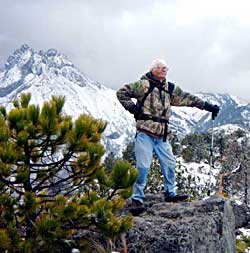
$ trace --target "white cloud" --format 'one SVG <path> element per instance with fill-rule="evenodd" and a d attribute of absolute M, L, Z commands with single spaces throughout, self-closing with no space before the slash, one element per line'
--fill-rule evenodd
<path fill-rule="evenodd" d="M 147 69 L 153 59 L 158 57 L 165 58 L 170 67 L 169 78 L 178 83 L 186 90 L 193 92 L 228 92 L 250 100 L 249 94 L 250 90 L 248 86 L 249 72 L 250 17 L 248 13 L 250 2 L 242 0 L 235 1 L 227 0 L 214 1 L 187 0 L 161 0 L 119 1 L 115 0 L 103 1 L 94 0 L 90 1 L 74 0 L 51 1 L 47 0 L 35 1 L 27 0 L 21 2 L 17 0 L 8 1 L 0 0 L 0 60 L 2 64 L 11 53 L 24 42 L 37 49 L 46 49 L 54 47 L 66 54 L 85 73 L 108 86 L 115 88 L 139 78 Z M 235 83 L 239 88 L 235 89 Z"/>
<path fill-rule="evenodd" d="M 222 19 L 227 18 L 233 18 L 244 24 L 248 23 L 249 25 L 250 21 L 249 12 L 250 2 L 246 0 L 237 0 L 239 1 L 231 0 L 211 0 L 207 1 L 193 0 L 186 1 L 184 0 L 176 1 L 176 7 L 177 11 L 176 15 L 179 24 L 186 25 L 194 24 L 199 21 L 203 19 L 210 18 L 218 18 L 218 17 Z"/>

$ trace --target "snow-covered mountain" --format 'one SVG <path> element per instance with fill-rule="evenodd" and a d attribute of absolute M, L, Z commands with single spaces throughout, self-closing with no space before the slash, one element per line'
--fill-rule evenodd
<path fill-rule="evenodd" d="M 52 95 L 62 95 L 66 97 L 66 101 L 64 109 L 65 113 L 70 115 L 74 118 L 83 113 L 91 115 L 96 118 L 101 118 L 107 121 L 108 125 L 104 133 L 103 142 L 107 150 L 112 151 L 117 154 L 121 154 L 122 150 L 133 137 L 135 133 L 135 123 L 132 115 L 123 109 L 116 97 L 116 91 L 106 87 L 98 82 L 92 80 L 86 75 L 80 72 L 77 67 L 62 54 L 53 48 L 46 51 L 36 51 L 27 45 L 23 45 L 20 49 L 16 50 L 7 60 L 4 69 L 0 70 L 0 104 L 5 106 L 9 109 L 12 105 L 11 101 L 22 93 L 30 92 L 32 95 L 31 103 L 37 104 L 41 105 L 45 100 L 49 100 Z M 215 122 L 217 126 L 229 124 L 235 124 L 244 128 L 249 128 L 250 112 L 250 106 L 241 102 L 236 98 L 229 95 L 219 94 L 196 94 L 203 99 L 220 105 L 222 109 Z M 179 107 L 173 108 L 173 115 L 171 119 L 171 128 L 181 136 L 193 131 L 205 131 L 211 126 L 210 114 L 195 108 Z"/>
<path fill-rule="evenodd" d="M 234 96 L 227 94 L 198 93 L 194 95 L 196 95 L 205 101 L 215 104 L 219 105 L 221 109 L 213 124 L 217 127 L 222 127 L 223 131 L 226 127 L 232 128 L 231 124 L 232 125 L 248 130 L 250 129 L 250 106 L 247 102 L 240 99 Z M 211 113 L 195 108 L 183 107 L 173 107 L 173 114 L 171 120 L 172 128 L 177 131 L 179 135 L 183 136 L 188 133 L 193 132 L 205 132 L 210 128 L 212 124 L 211 117 Z"/>
<path fill-rule="evenodd" d="M 108 125 L 105 131 L 103 141 L 107 149 L 116 152 L 121 151 L 122 147 L 131 139 L 135 132 L 133 125 L 134 123 L 133 117 L 126 111 L 122 107 L 116 97 L 116 91 L 108 88 L 92 80 L 86 75 L 80 72 L 74 64 L 67 59 L 68 58 L 54 49 L 51 49 L 46 52 L 34 50 L 27 45 L 23 45 L 20 49 L 16 50 L 7 60 L 4 70 L 0 72 L 0 104 L 6 106 L 9 110 L 12 105 L 11 101 L 22 93 L 30 92 L 32 95 L 31 103 L 42 105 L 43 101 L 50 99 L 52 95 L 62 95 L 66 97 L 66 101 L 64 109 L 65 113 L 75 118 L 83 113 L 91 115 L 96 118 L 101 118 L 107 121 Z"/>

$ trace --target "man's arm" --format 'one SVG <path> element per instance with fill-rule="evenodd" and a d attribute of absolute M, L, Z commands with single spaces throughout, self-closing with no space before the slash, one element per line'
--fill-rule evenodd
<path fill-rule="evenodd" d="M 140 114 L 140 108 L 135 105 L 131 98 L 134 98 L 138 99 L 143 93 L 143 89 L 142 85 L 144 81 L 142 80 L 129 84 L 124 85 L 123 87 L 118 90 L 116 94 L 119 101 L 123 106 L 123 107 L 131 113 L 136 115 L 139 114 Z"/>
<path fill-rule="evenodd" d="M 193 95 L 187 92 L 182 91 L 180 87 L 178 86 L 176 86 L 173 92 L 173 95 L 171 99 L 171 105 L 178 106 L 185 106 L 196 107 L 200 109 L 203 109 L 207 111 L 212 112 L 212 118 L 214 119 L 217 115 L 220 109 L 219 106 L 210 104 L 210 103 L 204 101 L 196 96 Z"/>

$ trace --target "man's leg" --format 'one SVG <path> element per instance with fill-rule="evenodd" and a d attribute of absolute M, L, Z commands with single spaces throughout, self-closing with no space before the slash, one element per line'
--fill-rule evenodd
<path fill-rule="evenodd" d="M 144 189 L 146 185 L 147 181 L 147 177 L 152 160 L 153 145 L 151 137 L 144 133 L 138 132 L 135 141 L 135 146 L 136 166 L 137 170 L 138 169 L 139 173 L 138 177 L 134 185 L 132 199 L 140 202 L 142 204 L 145 196 L 144 193 Z"/>
<path fill-rule="evenodd" d="M 186 194 L 176 194 L 174 185 L 175 179 L 175 174 L 176 162 L 170 145 L 168 140 L 165 142 L 163 142 L 162 138 L 156 141 L 157 144 L 154 147 L 155 152 L 160 162 L 161 167 L 164 177 L 165 200 L 167 202 L 173 202 L 185 200 L 190 196 Z"/>
<path fill-rule="evenodd" d="M 163 142 L 162 138 L 160 138 L 156 140 L 156 145 L 154 146 L 154 150 L 157 156 L 160 163 L 162 172 L 164 177 L 164 187 L 165 193 L 171 197 L 172 197 L 176 195 L 174 183 L 175 183 L 175 174 L 176 162 L 170 146 L 169 141 Z"/>

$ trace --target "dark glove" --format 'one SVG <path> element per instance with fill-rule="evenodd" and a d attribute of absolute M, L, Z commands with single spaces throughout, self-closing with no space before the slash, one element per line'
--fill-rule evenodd
<path fill-rule="evenodd" d="M 142 113 L 140 108 L 134 104 L 127 110 L 131 113 L 134 114 L 135 119 L 138 119 L 141 114 Z"/>
<path fill-rule="evenodd" d="M 205 102 L 204 107 L 203 109 L 207 111 L 212 112 L 212 119 L 214 120 L 217 115 L 218 115 L 220 108 L 219 106 L 210 104 L 211 103 Z"/>

